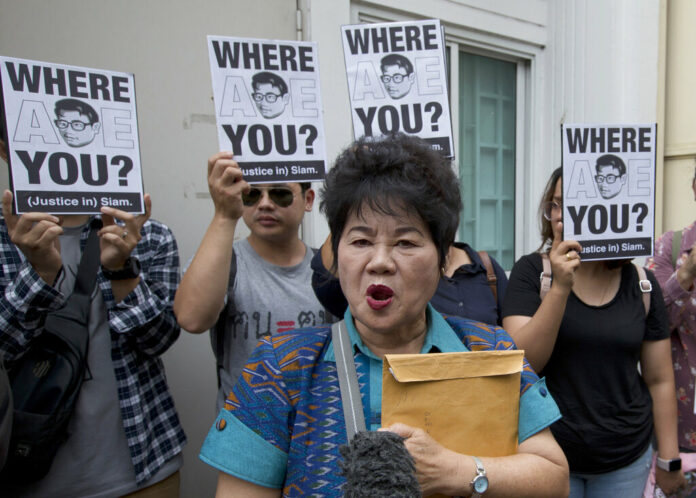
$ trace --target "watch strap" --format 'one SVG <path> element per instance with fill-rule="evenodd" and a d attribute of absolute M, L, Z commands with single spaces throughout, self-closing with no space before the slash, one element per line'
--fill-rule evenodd
<path fill-rule="evenodd" d="M 471 496 L 473 498 L 478 498 L 482 496 L 486 492 L 488 488 L 487 483 L 485 489 L 481 493 L 477 492 L 476 486 L 477 480 L 482 480 L 487 481 L 487 477 L 485 469 L 481 460 L 477 457 L 473 455 L 474 462 L 476 466 L 476 472 L 477 474 L 471 482 L 473 492 Z"/>
<path fill-rule="evenodd" d="M 661 469 L 670 472 L 680 470 L 682 466 L 682 462 L 681 458 L 669 459 L 663 459 L 657 456 L 656 461 L 656 466 Z"/>

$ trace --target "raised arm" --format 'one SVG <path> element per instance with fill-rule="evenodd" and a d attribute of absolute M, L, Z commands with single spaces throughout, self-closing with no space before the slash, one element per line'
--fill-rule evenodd
<path fill-rule="evenodd" d="M 655 246 L 655 256 L 648 261 L 648 266 L 654 273 L 663 291 L 664 299 L 669 317 L 669 324 L 671 329 L 678 327 L 686 317 L 693 315 L 696 311 L 696 306 L 688 297 L 694 293 L 694 279 L 696 279 L 696 251 L 692 248 L 691 252 L 680 257 L 684 259 L 680 266 L 677 262 L 678 270 L 672 265 L 672 248 L 674 232 L 669 231 L 657 239 Z"/>
<path fill-rule="evenodd" d="M 557 222 L 554 226 L 554 240 L 549 255 L 553 276 L 551 288 L 532 316 L 518 315 L 508 315 L 503 320 L 503 327 L 514 340 L 519 349 L 524 349 L 526 357 L 536 372 L 541 371 L 549 360 L 554 347 L 561 322 L 564 314 L 568 296 L 573 286 L 576 271 L 580 264 L 580 257 L 581 245 L 575 240 L 562 241 L 562 222 Z M 508 294 L 522 291 L 538 293 L 538 287 L 529 286 L 525 290 L 519 289 L 520 284 L 511 274 L 511 279 L 508 289 Z"/>
<path fill-rule="evenodd" d="M 180 326 L 191 333 L 201 333 L 210 329 L 215 323 L 224 304 L 224 300 L 229 284 L 230 267 L 233 255 L 233 246 L 235 230 L 243 208 L 241 194 L 250 187 L 242 177 L 242 172 L 230 152 L 221 152 L 212 156 L 208 161 L 208 185 L 215 209 L 213 218 L 190 265 L 184 275 L 175 297 L 174 311 Z"/>
<path fill-rule="evenodd" d="M 567 496 L 569 491 L 568 477 L 569 473 L 567 462 L 563 452 L 547 428 L 530 437 L 520 444 L 517 454 L 504 457 L 479 457 L 482 463 L 489 481 L 489 487 L 485 497 L 552 497 Z M 429 436 L 425 431 L 402 424 L 395 424 L 387 429 L 404 437 L 406 447 L 414 459 L 418 479 L 424 496 L 439 493 L 449 496 L 471 496 L 473 491 L 471 484 L 477 474 L 473 457 L 454 452 L 442 446 Z"/>

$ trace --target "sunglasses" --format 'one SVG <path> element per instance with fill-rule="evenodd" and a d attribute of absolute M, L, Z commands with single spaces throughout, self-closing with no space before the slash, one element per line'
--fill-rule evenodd
<path fill-rule="evenodd" d="M 254 187 L 249 190 L 248 193 L 243 193 L 242 198 L 243 204 L 248 207 L 256 204 L 262 198 L 262 190 L 266 190 L 271 201 L 280 207 L 288 207 L 293 203 L 295 195 L 291 189 L 282 187 L 260 188 Z"/>

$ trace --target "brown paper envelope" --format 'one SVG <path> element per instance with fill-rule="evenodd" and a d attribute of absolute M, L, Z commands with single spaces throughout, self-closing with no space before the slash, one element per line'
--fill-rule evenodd
<path fill-rule="evenodd" d="M 523 350 L 420 354 L 384 355 L 383 366 L 382 407 L 382 427 L 398 422 L 423 429 L 445 447 L 463 454 L 479 456 L 503 456 L 516 453 L 518 440 L 519 398 L 520 380 L 523 362 Z"/>

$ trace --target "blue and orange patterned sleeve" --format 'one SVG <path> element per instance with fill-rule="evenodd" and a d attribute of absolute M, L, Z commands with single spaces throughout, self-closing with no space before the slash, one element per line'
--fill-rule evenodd
<path fill-rule="evenodd" d="M 287 455 L 291 433 L 290 424 L 292 405 L 271 338 L 267 337 L 261 340 L 252 354 L 232 392 L 228 396 L 224 406 L 204 441 L 199 457 L 203 461 L 219 470 L 255 484 L 272 488 L 281 488 L 286 475 Z"/>

